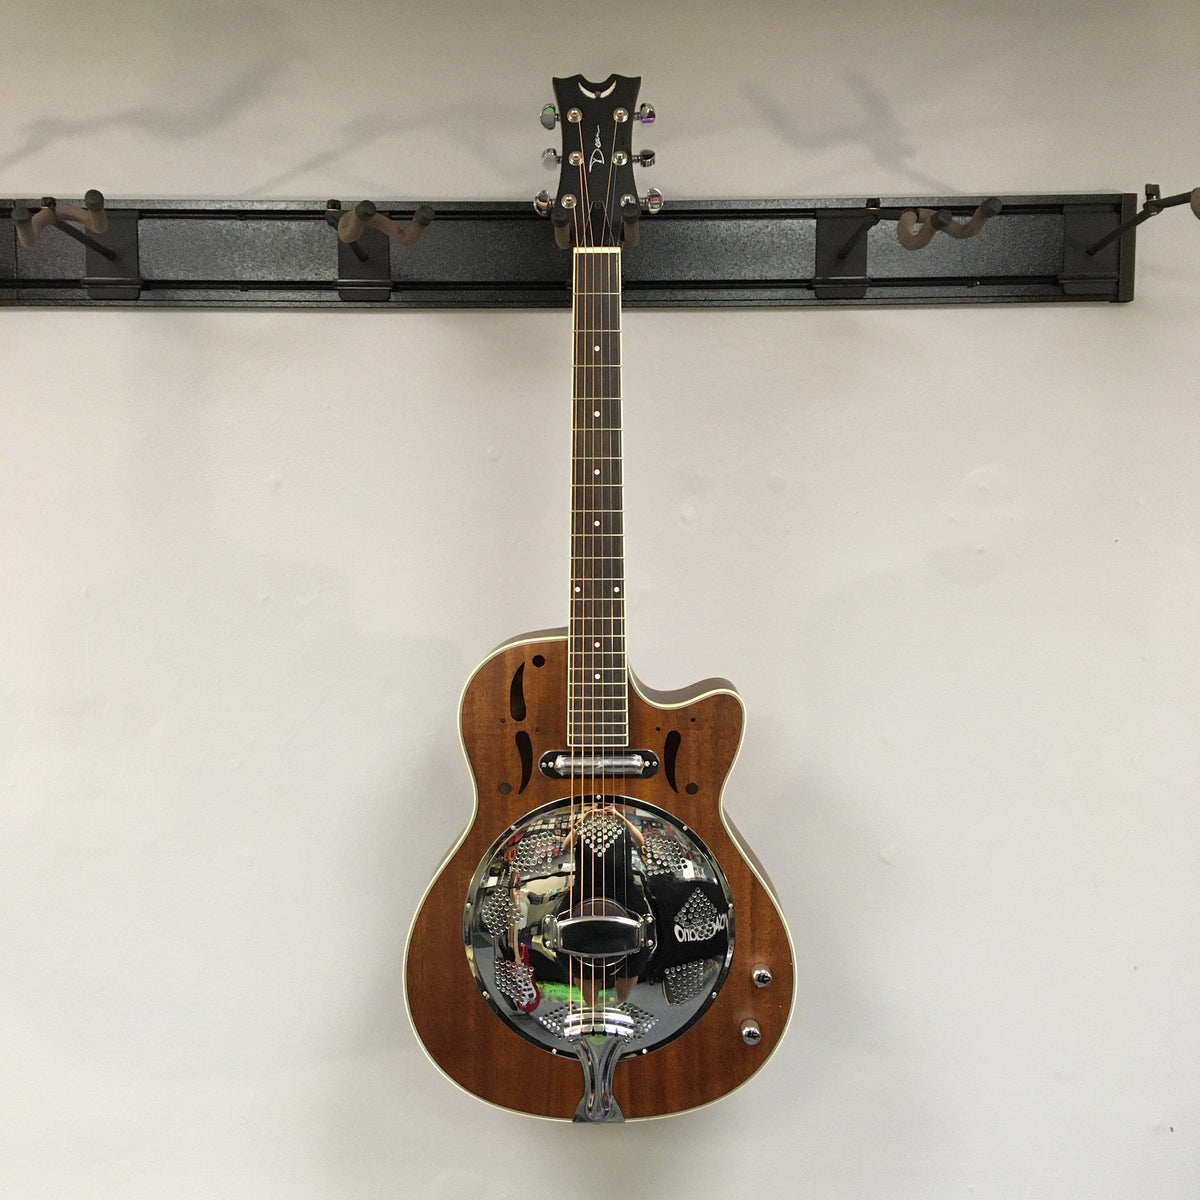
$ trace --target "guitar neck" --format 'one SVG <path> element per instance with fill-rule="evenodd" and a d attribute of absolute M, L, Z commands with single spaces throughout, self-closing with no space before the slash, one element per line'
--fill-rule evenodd
<path fill-rule="evenodd" d="M 624 624 L 625 607 L 621 435 L 621 264 L 619 248 L 576 248 L 573 252 L 573 383 L 571 588 L 568 676 L 568 739 L 571 747 L 625 747 L 628 743 L 628 682 Z"/>

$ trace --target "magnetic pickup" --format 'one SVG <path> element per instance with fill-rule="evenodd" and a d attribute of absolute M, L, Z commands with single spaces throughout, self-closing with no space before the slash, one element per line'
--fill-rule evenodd
<path fill-rule="evenodd" d="M 659 758 L 653 753 L 642 749 L 603 754 L 582 754 L 569 751 L 549 751 L 539 759 L 539 767 L 543 775 L 551 778 L 604 777 L 649 778 L 659 770 Z"/>

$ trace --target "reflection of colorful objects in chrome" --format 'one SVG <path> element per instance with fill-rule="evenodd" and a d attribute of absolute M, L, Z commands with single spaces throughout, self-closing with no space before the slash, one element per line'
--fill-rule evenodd
<path fill-rule="evenodd" d="M 586 801 L 568 797 L 531 812 L 502 836 L 480 861 L 467 895 L 464 923 L 465 948 L 479 989 L 493 1010 L 525 1039 L 552 1053 L 580 1055 L 586 1072 L 610 1071 L 621 1056 L 645 1053 L 677 1037 L 695 1022 L 716 996 L 726 976 L 733 951 L 733 907 L 720 866 L 695 836 L 666 812 L 623 796 L 589 794 Z M 613 1039 L 614 1045 L 580 1048 L 588 1040 Z"/>

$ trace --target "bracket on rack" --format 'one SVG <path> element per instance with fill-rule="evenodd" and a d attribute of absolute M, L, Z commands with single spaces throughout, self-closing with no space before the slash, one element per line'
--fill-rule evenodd
<path fill-rule="evenodd" d="M 818 299 L 860 299 L 865 298 L 868 284 L 867 265 L 868 234 L 882 219 L 879 199 L 867 199 L 865 209 L 830 213 L 818 218 L 816 223 L 815 264 L 813 283 L 814 296 Z"/>
<path fill-rule="evenodd" d="M 897 241 L 908 251 L 923 250 L 940 230 L 958 241 L 979 234 L 987 222 L 1003 210 L 1000 199 L 993 197 L 981 202 L 966 219 L 959 222 L 948 208 L 927 208 L 884 211 L 878 199 L 868 199 L 863 211 L 818 216 L 816 238 L 816 266 L 814 278 L 814 291 L 818 299 L 863 299 L 870 282 L 867 253 L 869 232 L 883 220 L 895 221 Z"/>
<path fill-rule="evenodd" d="M 59 204 L 54 197 L 45 197 L 36 212 L 21 200 L 12 201 L 10 215 L 20 247 L 33 251 L 47 230 L 56 229 L 85 247 L 86 255 L 82 283 L 90 300 L 136 300 L 140 292 L 139 261 L 136 214 L 106 211 L 104 195 L 93 188 L 85 194 L 82 208 L 71 204 Z M 89 232 L 76 228 L 76 222 Z"/>
<path fill-rule="evenodd" d="M 1089 233 L 1095 233 L 1095 222 L 1082 219 L 1068 232 L 1064 271 L 1070 270 L 1071 274 L 1065 282 L 1075 289 L 1100 288 L 1113 278 L 1115 245 L 1128 241 L 1127 252 L 1132 257 L 1133 249 L 1132 234 L 1136 227 L 1167 208 L 1188 205 L 1195 216 L 1200 220 L 1200 187 L 1164 198 L 1158 184 L 1147 184 L 1145 188 L 1146 199 L 1141 212 L 1134 216 L 1125 216 L 1117 227 L 1104 233 L 1089 244 L 1084 244 Z"/>
<path fill-rule="evenodd" d="M 385 302 L 390 298 L 392 287 L 390 242 L 402 247 L 411 246 L 418 241 L 434 218 L 434 210 L 428 205 L 418 206 L 409 224 L 403 227 L 380 211 L 372 201 L 364 200 L 348 211 L 343 211 L 339 201 L 331 200 L 326 204 L 325 218 L 338 232 L 338 296 L 344 301 Z"/>

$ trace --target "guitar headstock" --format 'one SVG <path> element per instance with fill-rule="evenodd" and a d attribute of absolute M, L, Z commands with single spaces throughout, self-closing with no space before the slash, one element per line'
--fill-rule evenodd
<path fill-rule="evenodd" d="M 654 120 L 654 110 L 648 105 L 636 106 L 641 78 L 613 75 L 598 84 L 579 75 L 553 79 L 556 104 L 543 109 L 542 124 L 549 129 L 561 125 L 561 153 L 549 149 L 543 157 L 549 166 L 560 166 L 558 189 L 551 210 L 560 246 L 611 246 L 635 243 L 640 207 L 633 170 L 634 164 L 651 165 L 655 159 L 651 150 L 635 154 L 632 148 L 632 127 L 636 120 L 648 124 Z"/>

